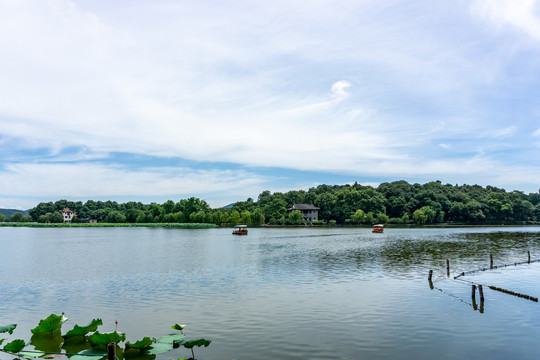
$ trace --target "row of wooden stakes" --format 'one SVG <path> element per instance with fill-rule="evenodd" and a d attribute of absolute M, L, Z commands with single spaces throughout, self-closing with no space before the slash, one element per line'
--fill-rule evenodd
<path fill-rule="evenodd" d="M 488 286 L 490 289 L 529 300 L 534 302 L 538 302 L 538 298 L 531 296 L 504 289 L 499 287 L 493 286 Z M 480 284 L 472 284 L 472 291 L 471 296 L 474 304 L 476 299 L 476 289 L 478 288 L 480 299 L 481 304 L 483 304 L 484 300 L 483 286 Z M 449 278 L 450 274 L 450 263 L 448 259 L 446 261 L 447 275 Z M 428 280 L 432 285 L 433 270 L 429 270 Z M 490 269 L 498 268 L 493 266 L 493 257 L 490 253 Z M 527 263 L 530 264 L 531 262 L 530 251 L 527 251 L 528 258 Z M 463 272 L 453 278 L 456 279 L 466 274 Z M 482 269 L 478 271 L 485 271 L 489 269 Z M 513 265 L 523 264 L 525 263 L 516 263 Z M 469 273 L 477 272 L 477 271 L 473 271 Z"/>

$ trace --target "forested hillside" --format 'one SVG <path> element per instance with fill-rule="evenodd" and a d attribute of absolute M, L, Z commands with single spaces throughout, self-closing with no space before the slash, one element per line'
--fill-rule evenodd
<path fill-rule="evenodd" d="M 355 224 L 392 223 L 399 224 L 434 224 L 445 223 L 460 224 L 521 224 L 534 223 L 540 220 L 540 193 L 527 194 L 517 191 L 510 192 L 491 186 L 483 187 L 476 185 L 444 185 L 438 181 L 421 184 L 410 184 L 404 180 L 382 184 L 375 188 L 358 184 L 348 185 L 320 185 L 307 191 L 291 191 L 284 193 L 265 191 L 260 194 L 256 200 L 250 198 L 245 201 L 237 202 L 230 208 L 211 209 L 206 201 L 193 197 L 176 202 L 169 200 L 162 204 L 145 204 L 138 202 L 119 203 L 112 201 L 88 201 L 84 203 L 64 200 L 42 203 L 29 211 L 34 221 L 45 222 L 62 222 L 58 209 L 69 208 L 77 213 L 75 221 L 94 219 L 100 222 L 120 223 L 125 222 L 149 223 L 158 222 L 179 223 L 190 222 L 199 223 L 232 224 L 243 223 L 259 225 L 264 224 L 300 224 L 304 221 L 294 212 L 288 214 L 287 209 L 295 203 L 310 203 L 320 208 L 319 215 L 320 223 Z"/>
<path fill-rule="evenodd" d="M 16 213 L 21 213 L 24 215 L 29 215 L 28 210 L 24 210 L 10 209 L 4 209 L 0 208 L 0 215 L 5 215 L 3 216 L 9 217 Z"/>
<path fill-rule="evenodd" d="M 32 217 L 31 219 L 28 214 L 29 214 L 28 210 L 6 209 L 0 209 L 0 222 L 12 219 L 17 222 L 22 221 L 32 221 Z"/>

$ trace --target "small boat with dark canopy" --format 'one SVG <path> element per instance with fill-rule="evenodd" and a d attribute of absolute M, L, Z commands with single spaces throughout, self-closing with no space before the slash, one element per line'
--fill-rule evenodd
<path fill-rule="evenodd" d="M 248 233 L 247 225 L 236 225 L 232 233 L 234 235 L 247 235 Z"/>
<path fill-rule="evenodd" d="M 376 224 L 378 225 L 374 225 L 373 228 L 372 232 L 375 233 L 383 233 L 384 227 L 384 225 L 382 224 Z"/>

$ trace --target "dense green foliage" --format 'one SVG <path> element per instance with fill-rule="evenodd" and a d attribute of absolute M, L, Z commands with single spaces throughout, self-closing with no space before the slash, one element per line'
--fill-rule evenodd
<path fill-rule="evenodd" d="M 307 191 L 290 191 L 285 193 L 265 191 L 261 193 L 256 201 L 250 198 L 245 201 L 237 202 L 230 208 L 211 209 L 205 201 L 193 197 L 176 202 L 169 200 L 162 204 L 143 204 L 139 202 L 129 202 L 122 204 L 111 201 L 102 202 L 89 200 L 85 203 L 62 200 L 55 202 L 41 203 L 29 211 L 33 220 L 45 223 L 53 223 L 62 222 L 58 210 L 68 207 L 77 213 L 74 222 L 81 222 L 85 219 L 94 219 L 101 223 L 118 224 L 122 223 L 147 225 L 156 224 L 206 223 L 220 225 L 231 225 L 243 223 L 250 225 L 299 225 L 305 223 L 298 211 L 286 212 L 295 203 L 312 204 L 320 208 L 318 224 L 366 224 L 383 223 L 428 225 L 445 223 L 456 224 L 528 224 L 540 221 L 540 193 L 525 194 L 519 191 L 507 192 L 503 189 L 490 186 L 484 187 L 477 185 L 444 185 L 438 181 L 421 184 L 410 184 L 404 180 L 382 184 L 375 188 L 358 184 L 346 185 L 320 185 Z"/>
<path fill-rule="evenodd" d="M 5 227 L 158 227 L 190 229 L 204 229 L 218 227 L 214 224 L 202 223 L 76 223 L 27 223 L 12 223 L 9 222 L 5 223 L 0 223 L 0 227 L 4 226 Z"/>
<path fill-rule="evenodd" d="M 24 215 L 22 212 L 19 211 L 15 212 L 10 216 L 8 218 L 5 214 L 0 214 L 0 222 L 4 222 L 6 221 L 18 223 L 19 222 L 29 222 L 33 221 L 32 217 L 29 215 Z"/>

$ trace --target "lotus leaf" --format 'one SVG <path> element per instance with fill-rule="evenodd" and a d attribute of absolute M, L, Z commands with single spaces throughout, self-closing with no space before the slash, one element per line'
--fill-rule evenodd
<path fill-rule="evenodd" d="M 5 340 L 7 339 L 3 338 L 1 339 L 0 340 L 0 346 L 2 344 L 4 340 Z"/>
<path fill-rule="evenodd" d="M 105 333 L 99 333 L 99 331 L 96 331 L 95 333 L 90 336 L 89 340 L 92 345 L 106 345 L 112 342 L 117 343 L 124 341 L 126 337 L 124 333 L 115 332 Z"/>
<path fill-rule="evenodd" d="M 2 333 L 9 332 L 7 333 L 12 334 L 14 329 L 16 328 L 17 324 L 9 324 L 11 325 L 1 326 L 0 327 L 0 333 Z"/>
<path fill-rule="evenodd" d="M 174 325 L 170 327 L 170 329 L 182 331 L 187 325 L 183 324 L 181 324 L 175 323 Z"/>
<path fill-rule="evenodd" d="M 146 356 L 147 355 L 157 355 L 165 353 L 173 349 L 173 344 L 157 342 L 145 351 Z"/>
<path fill-rule="evenodd" d="M 18 353 L 18 356 L 27 359 L 32 359 L 46 355 L 48 353 L 41 351 L 33 350 L 31 351 L 22 351 Z"/>
<path fill-rule="evenodd" d="M 149 347 L 154 343 L 156 342 L 156 339 L 151 339 L 148 337 L 144 337 L 143 339 L 135 342 L 135 343 L 128 342 L 127 341 L 125 346 L 126 350 L 130 348 L 134 349 L 138 349 L 141 350 Z"/>
<path fill-rule="evenodd" d="M 160 343 L 173 344 L 177 347 L 178 347 L 180 342 L 185 339 L 185 335 L 183 334 L 168 334 L 170 335 L 165 335 L 157 340 Z"/>
<path fill-rule="evenodd" d="M 33 335 L 32 336 L 29 343 L 34 346 L 36 350 L 40 350 L 40 351 L 56 353 L 61 351 L 62 346 L 64 342 L 64 338 L 61 336 L 59 331 L 54 331 L 53 333 L 45 332 L 38 333 Z"/>
<path fill-rule="evenodd" d="M 67 321 L 67 318 L 63 316 L 65 314 L 63 313 L 59 315 L 52 314 L 45 319 L 41 319 L 37 327 L 30 331 L 34 334 L 42 332 L 53 332 L 57 330 L 61 330 L 61 327 L 64 322 Z"/>
<path fill-rule="evenodd" d="M 185 347 L 189 349 L 193 348 L 194 346 L 198 346 L 198 347 L 202 346 L 207 347 L 211 342 L 211 340 L 201 339 L 195 339 L 197 340 L 193 340 L 185 341 L 181 344 Z"/>
<path fill-rule="evenodd" d="M 84 326 L 75 325 L 72 330 L 68 331 L 64 336 L 66 338 L 76 336 L 86 336 L 88 333 L 93 332 L 97 330 L 98 326 L 103 325 L 102 319 L 97 318 L 99 319 L 94 319 L 88 324 Z"/>
<path fill-rule="evenodd" d="M 15 353 L 17 353 L 21 351 L 26 345 L 25 341 L 20 339 L 16 339 L 18 340 L 14 340 L 4 346 L 4 350 L 8 352 Z"/>
<path fill-rule="evenodd" d="M 101 350 L 97 349 L 88 349 L 80 351 L 76 354 L 71 356 L 69 360 L 96 360 L 101 358 L 107 356 L 107 353 Z"/>
<path fill-rule="evenodd" d="M 62 344 L 62 349 L 65 353 L 70 354 L 75 354 L 83 350 L 89 349 L 92 348 L 91 344 L 81 337 L 73 337 L 71 338 L 67 338 L 63 345 Z"/>

